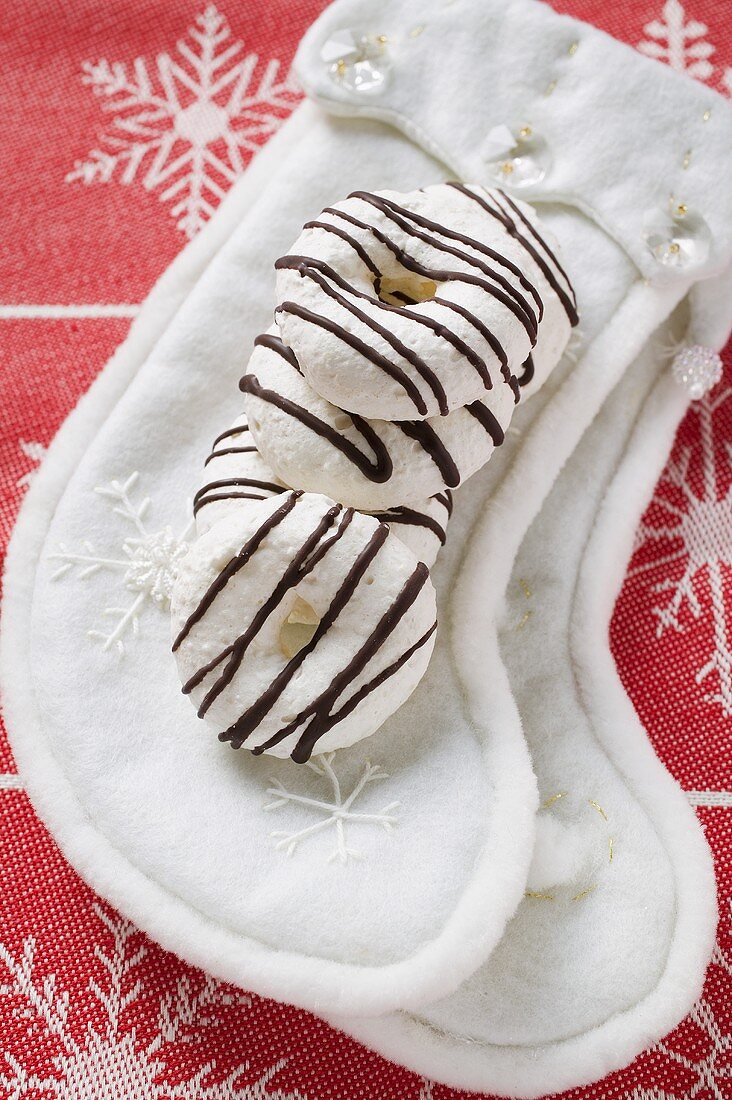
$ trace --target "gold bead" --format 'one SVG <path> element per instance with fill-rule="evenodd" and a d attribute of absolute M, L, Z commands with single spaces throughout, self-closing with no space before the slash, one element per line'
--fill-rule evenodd
<path fill-rule="evenodd" d="M 519 133 L 519 137 L 523 139 L 531 138 L 533 132 L 531 126 L 525 125 L 520 129 Z"/>
<path fill-rule="evenodd" d="M 681 218 L 685 216 L 688 212 L 688 208 L 686 204 L 682 203 L 677 203 L 675 210 L 675 216 Z"/>
<path fill-rule="evenodd" d="M 389 41 L 386 35 L 381 34 L 381 35 L 376 36 L 376 40 L 380 45 L 384 45 Z"/>
<path fill-rule="evenodd" d="M 501 173 L 506 176 L 510 176 L 514 170 L 514 166 L 509 160 L 501 164 L 500 169 Z"/>
<path fill-rule="evenodd" d="M 680 246 L 678 242 L 674 241 L 668 246 L 668 251 L 672 254 L 677 255 L 680 251 Z"/>
<path fill-rule="evenodd" d="M 345 60 L 342 58 L 336 62 L 336 70 L 339 76 L 342 77 L 346 75 L 347 68 Z"/>
<path fill-rule="evenodd" d="M 711 108 L 707 108 L 704 112 L 702 118 L 703 122 L 707 122 L 711 119 L 712 112 Z"/>
<path fill-rule="evenodd" d="M 545 90 L 545 96 L 550 96 L 555 89 L 557 85 L 557 80 L 555 79 L 550 82 L 547 86 Z"/>
<path fill-rule="evenodd" d="M 683 158 L 682 165 L 684 170 L 688 169 L 690 165 L 692 156 L 692 151 L 688 149 Z"/>

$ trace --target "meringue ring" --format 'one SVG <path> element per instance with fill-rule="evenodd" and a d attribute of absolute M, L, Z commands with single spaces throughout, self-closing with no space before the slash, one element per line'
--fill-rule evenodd
<path fill-rule="evenodd" d="M 427 421 L 399 422 L 368 420 L 345 412 L 318 395 L 304 378 L 293 353 L 273 331 L 258 337 L 244 377 L 239 381 L 250 430 L 263 459 L 280 480 L 294 487 L 324 494 L 366 512 L 379 512 L 404 506 L 421 507 L 423 502 L 458 486 L 488 461 L 495 447 L 502 445 L 515 406 L 510 388 L 504 385 L 488 394 L 484 400 Z"/>
<path fill-rule="evenodd" d="M 173 646 L 183 686 L 204 718 L 218 729 L 220 741 L 304 763 L 313 754 L 345 747 L 373 733 L 408 698 L 426 671 L 436 638 L 436 595 L 427 569 L 392 532 L 389 526 L 319 495 L 292 491 L 251 504 L 223 518 L 196 540 L 181 564 L 172 597 Z"/>
<path fill-rule="evenodd" d="M 250 433 L 246 416 L 240 416 L 231 428 L 217 437 L 204 464 L 203 483 L 194 496 L 193 506 L 197 535 L 203 534 L 224 517 L 256 502 L 288 491 L 288 486 L 278 478 L 259 453 Z M 403 505 L 379 512 L 376 519 L 394 526 L 395 535 L 430 569 L 446 540 L 447 524 L 453 508 L 452 493 L 447 490 L 428 499 L 409 506 Z"/>
<path fill-rule="evenodd" d="M 305 377 L 319 394 L 340 408 L 373 419 L 414 421 L 447 413 L 507 386 L 517 401 L 520 391 L 516 375 L 523 373 L 544 327 L 551 346 L 564 347 L 576 315 L 573 297 L 547 233 L 539 229 L 535 214 L 499 191 L 441 183 L 405 194 L 393 192 L 356 192 L 306 225 L 289 254 L 277 260 L 277 319 L 284 342 L 294 351 Z"/>

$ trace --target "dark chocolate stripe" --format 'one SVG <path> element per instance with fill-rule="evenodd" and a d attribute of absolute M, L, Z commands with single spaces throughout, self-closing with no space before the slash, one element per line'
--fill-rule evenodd
<path fill-rule="evenodd" d="M 452 488 L 456 487 L 460 484 L 461 476 L 458 468 L 450 452 L 428 421 L 403 421 L 394 423 L 405 435 L 419 443 L 438 468 L 446 485 Z"/>
<path fill-rule="evenodd" d="M 195 495 L 193 501 L 193 511 L 194 517 L 205 502 L 203 498 L 207 496 L 211 491 L 226 488 L 251 488 L 260 489 L 273 494 L 278 494 L 285 491 L 284 487 L 276 483 L 257 479 L 232 477 L 211 482 L 201 488 Z"/>
<path fill-rule="evenodd" d="M 388 481 L 393 471 L 393 463 L 385 444 L 367 421 L 355 414 L 349 414 L 354 426 L 374 455 L 374 459 L 370 460 L 359 448 L 330 425 L 303 407 L 275 391 L 261 386 L 257 378 L 251 374 L 245 374 L 240 382 L 240 389 L 276 407 L 299 421 L 319 436 L 325 439 L 344 454 L 359 470 L 363 475 L 373 482 L 381 484 Z"/>
<path fill-rule="evenodd" d="M 277 306 L 276 314 L 283 313 L 291 314 L 332 334 L 375 365 L 380 367 L 396 382 L 403 388 L 420 414 L 427 415 L 427 407 L 417 387 L 404 370 L 341 325 L 294 302 L 286 301 Z"/>
<path fill-rule="evenodd" d="M 272 333 L 262 333 L 255 338 L 254 347 L 262 346 L 276 352 L 300 373 L 302 373 L 296 357 L 294 353 L 284 342 L 280 337 Z"/>
<path fill-rule="evenodd" d="M 192 627 L 202 619 L 208 609 L 232 577 L 247 564 L 268 534 L 288 515 L 302 495 L 302 491 L 292 491 L 284 502 L 263 523 L 211 584 L 196 608 L 187 619 L 173 643 L 172 648 L 174 653 L 188 634 Z"/>
<path fill-rule="evenodd" d="M 214 450 L 209 454 L 204 463 L 204 467 L 208 465 L 213 459 L 222 457 L 226 455 L 232 454 L 253 453 L 257 451 L 256 445 L 246 445 L 248 446 L 225 448 L 221 450 Z"/>
<path fill-rule="evenodd" d="M 435 495 L 434 499 L 438 500 L 447 510 L 448 517 L 452 516 L 453 506 L 453 493 L 448 489 Z"/>
<path fill-rule="evenodd" d="M 399 594 L 355 656 L 334 678 L 328 689 L 324 692 L 297 716 L 295 720 L 282 730 L 278 740 L 282 739 L 312 716 L 311 720 L 300 736 L 291 754 L 291 758 L 298 763 L 304 763 L 309 759 L 316 743 L 335 723 L 334 717 L 328 713 L 336 701 L 382 647 L 416 599 L 429 578 L 429 571 L 423 563 L 419 563 Z"/>
<path fill-rule="evenodd" d="M 505 439 L 505 434 L 500 424 L 494 414 L 486 407 L 484 403 L 477 401 L 465 406 L 466 411 L 476 419 L 485 429 L 490 436 L 495 447 L 501 446 Z"/>
<path fill-rule="evenodd" d="M 279 269 L 296 269 L 311 278 L 329 294 L 329 289 L 317 273 L 334 283 L 347 293 L 367 302 L 373 307 L 398 314 L 401 318 L 407 318 L 431 330 L 435 335 L 444 339 L 466 358 L 479 374 L 487 390 L 492 386 L 489 370 L 485 360 L 469 345 L 438 320 L 424 314 L 416 313 L 408 308 L 396 306 L 356 289 L 324 261 L 303 256 L 286 256 L 279 259 L 275 266 Z M 487 341 L 503 366 L 506 356 L 500 344 L 490 331 L 468 311 L 459 307 L 455 310 L 470 321 Z M 408 360 L 427 382 L 427 371 L 435 381 L 429 386 L 437 398 L 443 415 L 448 411 L 444 397 L 444 390 L 436 377 L 419 356 L 420 367 L 408 356 Z M 431 300 L 451 309 L 453 304 L 436 297 Z M 381 331 L 374 325 L 370 325 L 376 331 Z M 406 295 L 402 297 L 414 304 Z M 440 391 L 436 392 L 435 382 Z M 344 233 L 344 238 L 352 239 Z"/>
<path fill-rule="evenodd" d="M 297 270 L 301 276 L 312 278 L 328 297 L 383 339 L 399 355 L 409 363 L 430 388 L 443 416 L 449 411 L 446 393 L 437 376 L 420 355 L 406 345 L 393 333 L 335 290 L 318 272 L 321 262 L 304 256 L 289 256 L 279 258 L 275 265 L 278 270 L 287 268 Z M 357 291 L 326 264 L 321 264 L 327 271 L 328 278 L 337 283 L 352 296 L 368 300 L 370 304 L 381 307 L 387 304 Z M 392 364 L 393 370 L 390 374 L 412 396 L 408 384 L 409 376 Z M 366 358 L 376 365 L 383 365 L 374 357 L 381 354 L 371 347 Z"/>
<path fill-rule="evenodd" d="M 425 634 L 380 673 L 364 685 L 345 702 L 339 710 L 331 715 L 328 721 L 329 728 L 338 723 L 350 713 L 372 692 L 401 669 L 416 652 L 424 646 L 435 632 L 438 625 L 436 621 Z"/>
<path fill-rule="evenodd" d="M 379 210 L 403 230 L 439 251 L 445 252 L 480 270 L 491 282 L 483 282 L 485 291 L 513 313 L 525 329 L 534 345 L 538 330 L 537 315 L 527 301 L 503 275 L 476 258 L 458 249 L 437 240 L 409 225 L 406 215 L 412 220 L 424 220 L 385 198 L 365 191 L 355 191 L 348 198 L 358 198 Z M 450 276 L 454 279 L 463 279 L 463 273 L 453 271 Z M 465 238 L 472 248 L 478 246 L 478 242 L 473 242 L 471 238 Z M 433 274 L 431 278 L 438 282 L 445 281 Z"/>
<path fill-rule="evenodd" d="M 435 518 L 424 512 L 404 506 L 397 506 L 385 512 L 379 513 L 371 513 L 378 521 L 394 524 L 401 524 L 422 527 L 430 530 L 439 540 L 443 546 L 446 541 L 446 530 Z"/>
<path fill-rule="evenodd" d="M 215 449 L 218 444 L 224 440 L 249 431 L 248 425 L 244 425 L 240 426 L 235 426 L 217 436 L 212 445 L 212 450 Z"/>
<path fill-rule="evenodd" d="M 535 373 L 535 366 L 533 356 L 530 354 L 524 363 L 522 372 L 518 378 L 518 385 L 523 387 L 530 383 L 534 377 Z"/>
<path fill-rule="evenodd" d="M 374 285 L 377 295 L 380 291 L 381 271 L 360 243 L 343 230 L 331 223 L 318 220 L 306 222 L 303 229 L 317 228 L 328 232 L 338 237 L 351 247 L 374 277 Z"/>
<path fill-rule="evenodd" d="M 572 284 L 557 257 L 544 239 L 505 192 L 498 190 L 494 193 L 501 196 L 542 249 L 559 274 L 566 282 L 569 293 L 560 283 L 551 266 L 519 229 L 514 219 L 498 199 L 494 199 L 496 206 L 492 206 L 486 199 L 477 194 L 461 183 L 452 181 L 449 185 L 476 203 L 489 214 L 501 222 L 508 233 L 518 241 L 535 261 L 562 304 L 572 326 L 576 326 L 579 319 L 576 308 L 576 300 Z"/>
<path fill-rule="evenodd" d="M 249 646 L 271 614 L 290 590 L 308 575 L 325 554 L 342 536 L 350 524 L 354 514 L 353 509 L 346 509 L 336 531 L 319 547 L 322 540 L 342 510 L 342 505 L 335 505 L 323 516 L 314 530 L 290 562 L 268 598 L 257 611 L 248 628 L 235 642 L 228 646 L 215 658 L 196 674 L 196 686 L 216 667 L 226 660 L 225 666 L 202 700 L 198 710 L 199 717 L 203 717 L 213 702 L 230 683 L 238 670 Z"/>
<path fill-rule="evenodd" d="M 219 734 L 219 741 L 230 741 L 238 749 L 256 728 L 280 697 L 298 670 L 328 631 L 351 598 L 363 576 L 378 553 L 389 534 L 389 528 L 385 525 L 379 525 L 353 564 L 326 611 L 310 641 L 288 662 L 254 704 L 249 707 L 231 727 Z M 263 745 L 253 750 L 257 754 L 278 743 L 290 733 L 289 726 L 278 732 Z M 294 729 L 299 722 L 295 719 Z M 313 705 L 320 701 L 321 695 Z"/>

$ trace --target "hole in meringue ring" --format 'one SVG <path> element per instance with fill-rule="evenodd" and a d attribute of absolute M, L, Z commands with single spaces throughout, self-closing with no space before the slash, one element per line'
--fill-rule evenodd
<path fill-rule="evenodd" d="M 380 300 L 390 305 L 401 306 L 415 305 L 433 299 L 437 293 L 437 284 L 433 281 L 419 276 L 408 271 L 404 271 L 402 275 L 395 277 L 383 276 L 380 281 L 378 296 Z"/>
<path fill-rule="evenodd" d="M 288 660 L 297 655 L 312 639 L 320 622 L 319 616 L 309 603 L 297 596 L 294 604 L 287 618 L 282 625 L 279 635 L 279 646 L 281 651 Z"/>

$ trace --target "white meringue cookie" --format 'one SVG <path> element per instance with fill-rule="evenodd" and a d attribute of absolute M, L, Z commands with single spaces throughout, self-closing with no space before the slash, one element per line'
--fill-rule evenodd
<path fill-rule="evenodd" d="M 198 706 L 199 714 L 219 729 L 221 741 L 304 763 L 311 755 L 347 746 L 373 733 L 409 697 L 427 668 L 436 637 L 436 599 L 428 570 L 385 525 L 321 496 L 292 492 L 253 504 L 221 520 L 195 542 L 181 564 L 173 595 L 171 610 L 175 654 L 184 689 Z"/>
<path fill-rule="evenodd" d="M 203 483 L 193 499 L 197 534 L 201 535 L 226 516 L 259 501 L 301 486 L 288 486 L 278 478 L 259 453 L 249 430 L 246 416 L 242 415 L 235 422 L 232 428 L 218 436 L 205 463 Z M 431 568 L 446 538 L 447 524 L 452 511 L 452 494 L 448 490 L 428 499 L 409 506 L 399 506 L 379 512 L 376 518 L 393 526 L 394 533 L 414 554 L 417 559 Z"/>
<path fill-rule="evenodd" d="M 264 459 L 282 481 L 313 492 L 319 492 L 362 510 L 375 512 L 402 505 L 415 505 L 462 483 L 488 460 L 496 444 L 500 446 L 514 410 L 514 396 L 509 386 L 502 383 L 481 402 L 423 422 L 394 423 L 351 416 L 319 396 L 300 373 L 293 352 L 272 331 L 258 340 L 241 384 L 251 432 Z"/>
<path fill-rule="evenodd" d="M 366 417 L 387 420 L 413 420 L 442 415 L 486 396 L 491 386 L 514 384 L 543 332 L 535 360 L 544 372 L 552 367 L 567 341 L 574 312 L 573 293 L 557 259 L 556 246 L 526 207 L 498 191 L 441 183 L 415 192 L 358 192 L 327 210 L 305 227 L 288 255 L 277 262 L 278 321 L 283 341 L 294 350 L 306 378 L 317 392 L 339 407 Z"/>

